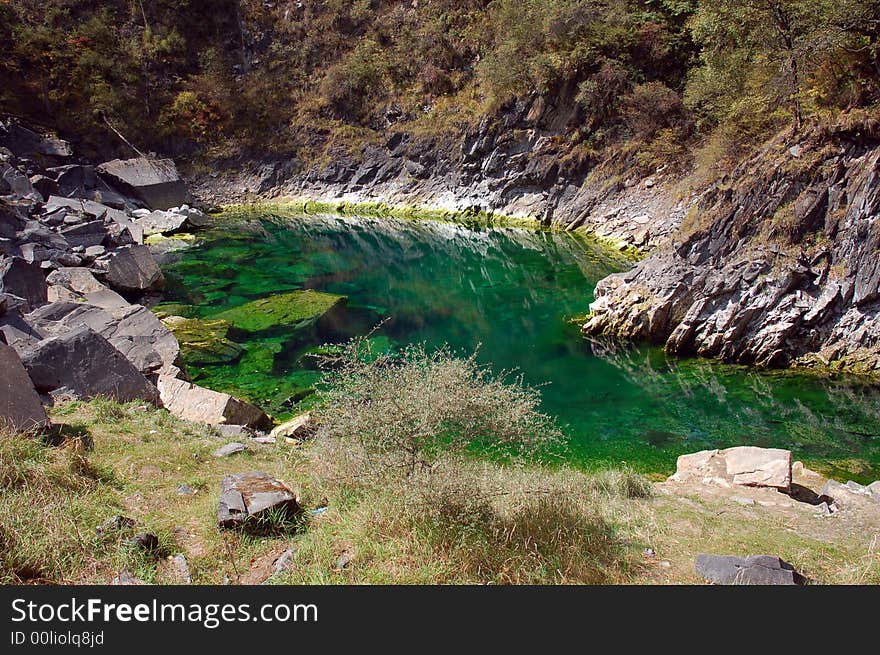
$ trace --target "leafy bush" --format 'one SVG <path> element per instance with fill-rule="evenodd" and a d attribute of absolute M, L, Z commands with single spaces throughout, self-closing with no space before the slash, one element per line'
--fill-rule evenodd
<path fill-rule="evenodd" d="M 420 470 L 431 470 L 442 454 L 462 452 L 472 445 L 500 454 L 521 454 L 545 449 L 558 442 L 561 436 L 552 419 L 538 410 L 540 399 L 537 391 L 524 385 L 520 378 L 506 383 L 476 363 L 476 355 L 464 358 L 455 356 L 447 347 L 430 353 L 422 346 L 410 346 L 397 355 L 371 353 L 369 340 L 355 338 L 334 361 L 334 368 L 325 378 L 319 438 L 339 444 L 338 450 L 349 457 L 367 474 L 402 472 L 409 476 Z"/>

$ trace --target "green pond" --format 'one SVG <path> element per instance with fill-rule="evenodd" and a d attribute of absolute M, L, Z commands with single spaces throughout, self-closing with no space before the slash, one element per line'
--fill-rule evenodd
<path fill-rule="evenodd" d="M 626 464 L 647 473 L 670 474 L 678 455 L 703 449 L 744 444 L 790 448 L 803 461 L 839 478 L 869 481 L 880 477 L 880 389 L 858 379 L 751 370 L 704 361 L 668 358 L 656 347 L 602 347 L 583 339 L 569 318 L 586 313 L 597 280 L 627 265 L 617 255 L 574 235 L 509 228 L 468 227 L 446 223 L 329 216 L 304 216 L 274 208 L 228 215 L 224 227 L 201 233 L 195 245 L 163 256 L 163 266 L 170 284 L 159 312 L 212 321 L 193 325 L 207 327 L 187 350 L 187 369 L 199 384 L 247 397 L 281 418 L 309 407 L 315 398 L 312 388 L 318 378 L 315 354 L 319 346 L 372 332 L 376 347 L 391 349 L 407 343 L 447 344 L 467 355 L 479 346 L 479 358 L 497 372 L 515 370 L 530 384 L 541 385 L 544 411 L 557 417 L 569 439 L 569 463 L 586 468 Z M 271 304 L 278 317 L 274 326 L 262 316 Z"/>

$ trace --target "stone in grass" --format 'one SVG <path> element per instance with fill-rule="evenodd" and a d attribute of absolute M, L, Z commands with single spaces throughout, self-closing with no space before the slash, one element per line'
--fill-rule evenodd
<path fill-rule="evenodd" d="M 227 338 L 231 323 L 223 320 L 206 320 L 186 318 L 179 316 L 169 316 L 161 320 L 163 324 L 173 333 L 180 345 L 182 357 L 187 364 L 206 365 L 235 362 L 241 356 L 243 351 L 240 346 Z"/>
<path fill-rule="evenodd" d="M 247 451 L 247 446 L 241 443 L 233 442 L 223 446 L 213 452 L 213 456 L 218 458 L 227 457 L 239 453 Z"/>
<path fill-rule="evenodd" d="M 148 552 L 152 552 L 158 550 L 159 546 L 159 538 L 154 534 L 145 532 L 134 535 L 128 542 L 133 549 Z"/>
<path fill-rule="evenodd" d="M 276 327 L 301 328 L 312 324 L 329 311 L 345 302 L 346 297 L 309 290 L 301 290 L 283 294 L 279 294 L 253 301 L 217 314 L 214 318 L 229 321 L 238 329 L 247 332 L 259 332 Z"/>
<path fill-rule="evenodd" d="M 150 584 L 136 577 L 127 570 L 121 570 L 112 580 L 111 585 L 117 586 L 148 585 Z"/>
<path fill-rule="evenodd" d="M 291 547 L 286 550 L 274 561 L 273 566 L 275 574 L 279 574 L 288 570 L 292 567 L 296 553 L 295 548 Z"/>
<path fill-rule="evenodd" d="M 182 483 L 178 485 L 176 490 L 176 494 L 180 496 L 191 496 L 196 494 L 197 492 L 194 488 L 187 484 Z"/>
<path fill-rule="evenodd" d="M 96 527 L 96 532 L 98 536 L 104 536 L 112 533 L 130 529 L 134 527 L 136 524 L 135 520 L 122 515 L 115 515 L 102 523 Z"/>
<path fill-rule="evenodd" d="M 713 584 L 732 585 L 801 585 L 806 583 L 806 578 L 795 570 L 793 566 L 778 557 L 765 555 L 745 557 L 699 554 L 696 559 L 695 568 L 696 573 Z"/>
<path fill-rule="evenodd" d="M 305 413 L 283 423 L 276 427 L 270 432 L 269 436 L 276 439 L 281 438 L 285 438 L 299 440 L 304 440 L 314 435 L 316 429 L 310 413 Z"/>
<path fill-rule="evenodd" d="M 217 519 L 219 528 L 241 528 L 251 525 L 258 530 L 262 527 L 260 521 L 271 517 L 292 518 L 302 512 L 295 493 L 283 482 L 263 472 L 248 472 L 226 476 L 221 483 L 221 490 L 217 512 Z"/>
<path fill-rule="evenodd" d="M 171 575 L 176 582 L 184 584 L 192 584 L 192 578 L 187 559 L 183 553 L 179 553 L 173 556 L 169 556 L 167 561 L 169 566 Z"/>

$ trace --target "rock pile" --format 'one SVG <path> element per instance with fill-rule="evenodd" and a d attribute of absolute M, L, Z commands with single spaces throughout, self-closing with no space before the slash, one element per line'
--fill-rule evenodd
<path fill-rule="evenodd" d="M 269 419 L 261 410 L 242 401 L 188 383 L 180 367 L 180 345 L 172 332 L 138 300 L 162 287 L 164 277 L 144 236 L 169 234 L 209 224 L 204 213 L 188 205 L 189 193 L 171 161 L 146 159 L 116 160 L 96 166 L 76 160 L 68 142 L 32 131 L 11 120 L 0 122 L 0 360 L 4 376 L 0 385 L 0 420 L 17 429 L 44 426 L 48 421 L 42 405 L 61 398 L 89 399 L 100 395 L 120 401 L 140 400 L 162 405 L 178 417 L 210 423 L 268 427 Z"/>

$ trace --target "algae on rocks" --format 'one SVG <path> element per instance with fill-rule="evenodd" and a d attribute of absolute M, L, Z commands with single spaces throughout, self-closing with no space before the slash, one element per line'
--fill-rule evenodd
<path fill-rule="evenodd" d="M 289 293 L 279 294 L 253 301 L 217 314 L 213 318 L 228 321 L 234 325 L 236 329 L 249 333 L 260 332 L 277 327 L 283 327 L 297 329 L 311 325 L 331 310 L 347 301 L 347 297 L 310 290 L 298 290 Z"/>
<path fill-rule="evenodd" d="M 243 351 L 242 347 L 228 338 L 228 333 L 231 327 L 231 323 L 223 320 L 206 320 L 186 318 L 179 316 L 170 316 L 163 319 L 163 323 L 170 329 L 179 342 L 184 362 L 188 364 L 212 364 L 233 362 L 241 357 Z"/>

